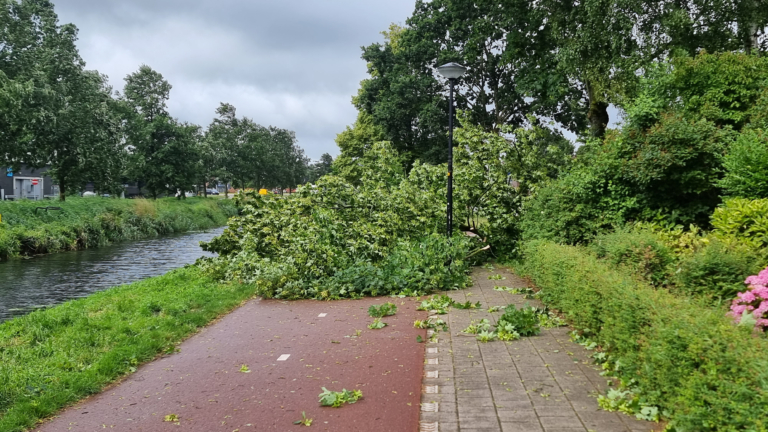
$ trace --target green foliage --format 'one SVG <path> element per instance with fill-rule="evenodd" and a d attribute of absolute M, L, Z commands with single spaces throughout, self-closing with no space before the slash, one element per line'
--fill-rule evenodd
<path fill-rule="evenodd" d="M 573 168 L 566 174 L 542 188 L 525 204 L 520 227 L 523 239 L 545 239 L 574 244 L 586 242 L 615 225 L 636 221 L 655 221 L 662 214 L 668 223 L 708 227 L 710 214 L 720 202 L 721 186 L 732 187 L 743 180 L 758 184 L 761 173 L 735 161 L 748 161 L 744 157 L 760 159 L 759 153 L 746 149 L 759 147 L 761 109 L 764 105 L 767 77 L 764 57 L 742 54 L 700 54 L 695 57 L 676 57 L 650 68 L 640 82 L 637 97 L 624 100 L 622 104 L 627 116 L 621 131 L 609 132 L 603 141 L 589 141 L 580 148 Z M 722 183 L 724 154 L 730 166 L 726 171 L 726 182 Z"/>
<path fill-rule="evenodd" d="M 496 339 L 497 337 L 496 333 L 495 332 L 487 331 L 483 331 L 479 333 L 478 333 L 476 337 L 476 341 L 477 340 L 484 343 L 490 342 Z"/>
<path fill-rule="evenodd" d="M 384 328 L 388 324 L 381 321 L 381 318 L 375 318 L 372 323 L 370 323 L 367 327 L 370 329 L 379 329 Z"/>
<path fill-rule="evenodd" d="M 172 233 L 206 229 L 224 225 L 228 217 L 236 214 L 237 210 L 229 200 L 201 199 L 197 198 L 184 200 L 164 199 L 152 202 L 147 200 L 126 200 L 95 198 L 72 198 L 55 204 L 63 209 L 59 211 L 34 211 L 41 203 L 29 201 L 0 201 L 0 212 L 2 219 L 0 226 L 0 258 L 89 248 L 126 240 L 134 240 Z"/>
<path fill-rule="evenodd" d="M 474 303 L 473 303 L 469 300 L 463 303 L 455 302 L 451 305 L 457 309 L 465 309 L 463 310 L 472 309 L 477 309 L 481 308 L 481 304 L 479 301 Z"/>
<path fill-rule="evenodd" d="M 652 110 L 644 110 L 645 114 L 641 116 L 634 102 L 627 109 L 629 123 L 637 127 L 644 128 L 659 120 L 663 111 L 675 111 L 690 119 L 700 119 L 714 124 L 720 127 L 729 126 L 738 131 L 751 122 L 753 116 L 761 115 L 756 105 L 765 91 L 768 80 L 768 60 L 763 56 L 729 52 L 713 53 L 701 52 L 694 56 L 675 56 L 667 63 L 650 70 L 642 84 L 642 89 L 638 98 L 646 107 L 650 102 L 656 108 Z"/>
<path fill-rule="evenodd" d="M 757 273 L 765 266 L 762 257 L 753 249 L 747 246 L 736 243 L 725 243 L 714 238 L 710 243 L 680 262 L 674 280 L 677 290 L 687 295 L 703 296 L 722 302 L 727 302 L 736 297 L 737 293 L 744 290 L 744 280 L 749 276 Z"/>
<path fill-rule="evenodd" d="M 422 311 L 435 311 L 439 314 L 446 314 L 448 309 L 455 304 L 455 300 L 444 294 L 440 295 L 436 295 L 427 300 L 422 301 L 420 305 L 417 308 L 417 310 Z"/>
<path fill-rule="evenodd" d="M 660 419 L 660 414 L 657 407 L 648 406 L 643 404 L 640 397 L 632 392 L 630 389 L 623 390 L 615 389 L 608 389 L 607 394 L 598 396 L 598 405 L 603 409 L 607 411 L 617 411 L 632 415 L 641 420 L 658 422 Z"/>
<path fill-rule="evenodd" d="M 594 257 L 583 249 L 540 241 L 526 243 L 522 273 L 532 278 L 541 289 L 540 298 L 548 305 L 562 312 L 573 325 L 602 346 L 610 361 L 610 370 L 627 384 L 632 382 L 641 394 L 645 405 L 658 407 L 669 415 L 671 429 L 691 431 L 729 431 L 766 429 L 764 413 L 768 410 L 765 385 L 768 379 L 768 362 L 764 354 L 768 347 L 768 339 L 754 337 L 748 328 L 734 326 L 721 307 L 709 307 L 701 302 L 673 295 L 664 290 L 657 290 L 641 282 L 624 271 Z"/>
<path fill-rule="evenodd" d="M 566 326 L 567 324 L 564 320 L 551 311 L 545 306 L 544 308 L 535 308 L 535 310 L 538 315 L 539 323 L 540 327 L 548 329 Z"/>
<path fill-rule="evenodd" d="M 455 205 L 456 219 L 464 221 L 467 227 L 474 227 L 491 244 L 497 254 L 514 254 L 519 231 L 517 224 L 523 197 L 528 195 L 544 182 L 555 178 L 569 166 L 573 148 L 572 144 L 559 133 L 539 124 L 533 117 L 529 118 L 532 126 L 525 128 L 500 127 L 501 133 L 484 131 L 481 127 L 471 125 L 468 115 L 465 113 L 460 117 L 464 126 L 456 131 L 456 140 L 459 144 L 455 152 Z"/>
<path fill-rule="evenodd" d="M 447 331 L 448 327 L 446 322 L 439 318 L 429 318 L 426 320 L 414 320 L 414 328 L 427 329 L 434 329 L 438 331 Z"/>
<path fill-rule="evenodd" d="M 509 341 L 518 340 L 521 336 L 519 332 L 516 330 L 514 325 L 507 323 L 502 323 L 499 325 L 497 325 L 495 332 L 497 338 L 502 341 Z"/>
<path fill-rule="evenodd" d="M 687 230 L 681 225 L 667 224 L 660 222 L 640 222 L 633 225 L 635 230 L 641 232 L 650 232 L 670 250 L 676 258 L 687 257 L 705 245 L 710 241 L 703 236 L 704 233 L 695 225 L 689 225 Z"/>
<path fill-rule="evenodd" d="M 368 315 L 375 318 L 379 318 L 396 314 L 397 310 L 397 307 L 394 303 L 388 302 L 379 306 L 371 305 L 368 310 Z"/>
<path fill-rule="evenodd" d="M 757 250 L 768 247 L 768 199 L 751 200 L 742 198 L 735 198 L 725 201 L 721 206 L 717 208 L 712 216 L 713 235 L 728 240 L 734 240 L 748 245 Z"/>
<path fill-rule="evenodd" d="M 209 126 L 204 138 L 204 142 L 214 158 L 209 175 L 243 188 L 250 184 L 257 188 L 294 187 L 305 182 L 308 176 L 308 159 L 301 148 L 297 147 L 295 134 L 291 131 L 271 126 L 265 127 L 255 123 L 252 119 L 245 117 L 238 118 L 236 109 L 232 104 L 222 103 L 216 110 L 217 116 Z"/>
<path fill-rule="evenodd" d="M 489 332 L 491 325 L 489 319 L 482 319 L 478 321 L 474 320 L 470 322 L 469 326 L 462 331 L 463 333 L 474 334 L 478 334 L 482 332 Z"/>
<path fill-rule="evenodd" d="M 518 309 L 513 303 L 506 307 L 504 314 L 498 319 L 497 326 L 497 332 L 499 328 L 505 331 L 511 330 L 506 326 L 511 326 L 519 335 L 524 337 L 538 335 L 540 332 L 539 315 L 536 308 L 528 306 Z"/>
<path fill-rule="evenodd" d="M 220 315 L 239 305 L 253 294 L 254 287 L 235 284 L 221 285 L 206 279 L 195 268 L 185 268 L 154 278 L 104 291 L 48 309 L 38 311 L 0 324 L 0 431 L 22 431 L 32 427 L 41 419 L 52 416 L 59 410 L 103 389 L 107 384 L 135 370 L 138 365 L 154 359 Z"/>
<path fill-rule="evenodd" d="M 522 240 L 545 239 L 568 243 L 578 243 L 588 241 L 598 233 L 622 223 L 638 208 L 637 198 L 632 197 L 630 188 L 620 182 L 617 176 L 621 171 L 621 162 L 617 156 L 615 147 L 591 141 L 581 147 L 571 170 L 559 178 L 544 185 L 524 203 L 520 224 Z"/>
<path fill-rule="evenodd" d="M 73 24 L 59 24 L 52 2 L 24 0 L 20 1 L 4 1 L 0 7 L 0 20 L 5 30 L 2 36 L 3 53 L 0 59 L 0 105 L 3 109 L 3 118 L 0 122 L 0 133 L 4 137 L 0 147 L 0 165 L 18 168 L 23 164 L 36 167 L 50 166 L 50 175 L 59 182 L 62 199 L 67 188 L 81 187 L 91 180 L 100 191 L 111 192 L 118 187 L 124 159 L 124 148 L 121 144 L 119 116 L 106 77 L 94 71 L 86 71 L 76 46 L 78 30 Z"/>
<path fill-rule="evenodd" d="M 317 396 L 320 398 L 319 403 L 323 406 L 341 407 L 344 403 L 351 404 L 356 403 L 363 395 L 362 391 L 358 390 L 349 391 L 344 388 L 341 392 L 331 391 L 322 386 L 323 392 Z"/>
<path fill-rule="evenodd" d="M 302 413 L 302 419 L 293 422 L 294 425 L 303 425 L 308 427 L 312 425 L 313 420 L 312 418 L 308 418 L 307 419 L 306 414 L 303 410 Z"/>
<path fill-rule="evenodd" d="M 768 136 L 763 129 L 745 131 L 738 137 L 723 159 L 723 166 L 725 170 L 724 176 L 719 183 L 725 194 L 733 196 L 753 199 L 768 198 Z"/>
<path fill-rule="evenodd" d="M 615 265 L 626 265 L 634 272 L 655 285 L 663 285 L 667 280 L 669 275 L 670 267 L 674 260 L 674 256 L 667 246 L 652 233 L 645 231 L 631 231 L 620 229 L 611 233 L 598 235 L 588 247 L 599 258 L 603 258 Z"/>
<path fill-rule="evenodd" d="M 230 219 L 229 226 L 221 236 L 204 245 L 206 249 L 218 253 L 220 257 L 202 260 L 200 264 L 211 274 L 223 279 L 249 281 L 257 284 L 261 296 L 289 299 L 308 298 L 328 299 L 395 294 L 422 295 L 438 289 L 450 289 L 466 286 L 468 268 L 472 261 L 467 258 L 474 242 L 463 235 L 447 239 L 443 233 L 444 215 L 441 201 L 433 192 L 433 184 L 421 181 L 432 168 L 418 165 L 406 177 L 395 152 L 386 143 L 378 143 L 358 161 L 368 174 L 355 186 L 346 180 L 347 172 L 324 176 L 313 186 L 302 187 L 290 197 L 281 198 L 244 193 L 237 198 L 242 214 Z"/>

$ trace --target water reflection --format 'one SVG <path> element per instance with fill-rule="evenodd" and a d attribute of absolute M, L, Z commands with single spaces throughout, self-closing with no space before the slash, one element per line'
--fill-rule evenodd
<path fill-rule="evenodd" d="M 0 322 L 27 313 L 36 308 L 58 304 L 68 300 L 84 296 L 115 286 L 159 275 L 193 262 L 201 256 L 211 256 L 199 247 L 199 241 L 207 241 L 223 232 L 223 227 L 209 232 L 191 233 L 118 244 L 95 249 L 46 255 L 29 259 L 12 260 L 0 263 Z"/>

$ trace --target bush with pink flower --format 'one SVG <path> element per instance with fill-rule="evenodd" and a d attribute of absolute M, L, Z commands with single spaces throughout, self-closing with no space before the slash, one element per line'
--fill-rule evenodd
<path fill-rule="evenodd" d="M 744 282 L 749 285 L 747 291 L 738 293 L 737 298 L 733 300 L 729 314 L 734 317 L 735 321 L 741 325 L 754 325 L 755 329 L 765 331 L 768 327 L 768 267 L 756 275 L 750 276 Z"/>

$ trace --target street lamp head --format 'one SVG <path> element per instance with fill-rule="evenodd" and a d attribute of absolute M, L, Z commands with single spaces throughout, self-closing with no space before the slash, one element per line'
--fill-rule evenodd
<path fill-rule="evenodd" d="M 467 68 L 455 62 L 451 62 L 441 66 L 437 68 L 438 72 L 444 77 L 450 80 L 457 79 L 466 73 Z"/>

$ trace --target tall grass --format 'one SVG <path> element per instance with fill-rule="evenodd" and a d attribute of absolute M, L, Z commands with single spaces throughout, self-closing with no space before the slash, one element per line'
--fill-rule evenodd
<path fill-rule="evenodd" d="M 195 267 L 186 267 L 158 277 L 104 291 L 48 309 L 38 311 L 0 324 L 0 432 L 22 431 L 58 410 L 102 389 L 108 384 L 165 351 L 172 351 L 176 343 L 253 295 L 254 287 L 240 284 L 222 285 L 202 277 Z"/>
<path fill-rule="evenodd" d="M 172 233 L 198 230 L 224 225 L 229 217 L 238 212 L 230 200 L 191 198 L 182 201 L 170 198 L 153 201 L 140 199 L 132 200 L 93 198 L 70 198 L 65 202 L 36 202 L 32 201 L 0 202 L 0 214 L 2 218 L 0 225 L 0 258 L 91 248 L 125 240 L 134 240 Z M 62 209 L 45 211 L 36 207 L 55 206 Z"/>

